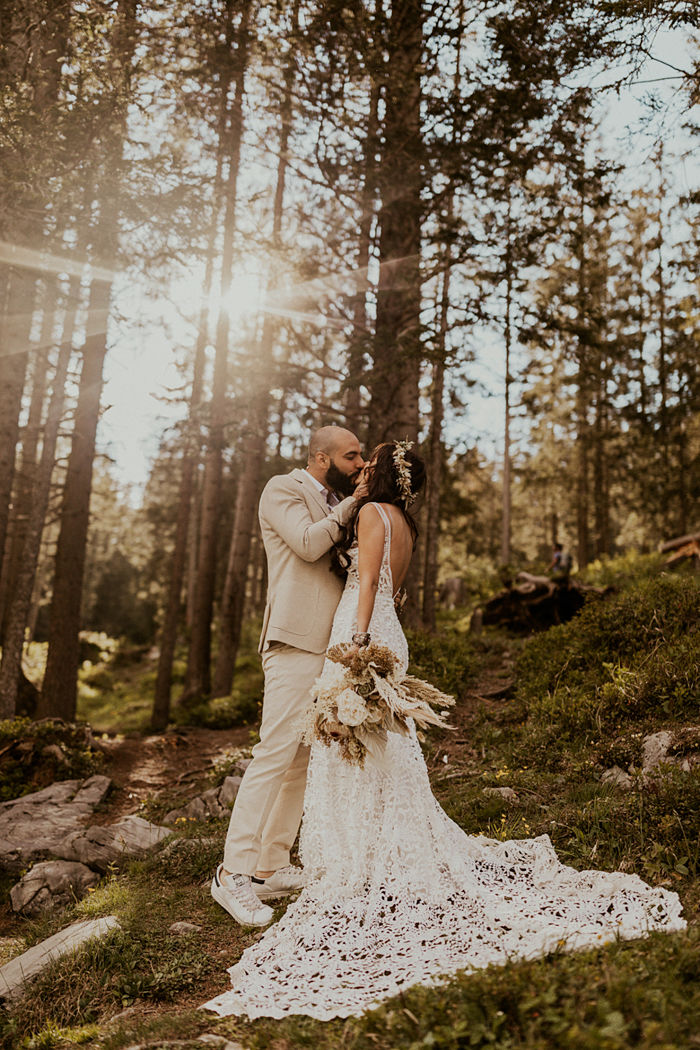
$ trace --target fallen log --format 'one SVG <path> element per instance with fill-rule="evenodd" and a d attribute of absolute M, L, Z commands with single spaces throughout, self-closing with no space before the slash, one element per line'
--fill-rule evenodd
<path fill-rule="evenodd" d="M 514 584 L 506 587 L 492 598 L 481 608 L 475 611 L 473 619 L 486 625 L 503 626 L 514 632 L 529 633 L 567 622 L 577 614 L 588 600 L 601 597 L 613 589 L 592 587 L 574 579 L 555 581 L 547 577 L 520 573 Z"/>
<path fill-rule="evenodd" d="M 694 543 L 700 545 L 700 532 L 689 534 L 674 538 L 661 544 L 659 548 L 659 553 L 665 553 L 679 549 Z"/>

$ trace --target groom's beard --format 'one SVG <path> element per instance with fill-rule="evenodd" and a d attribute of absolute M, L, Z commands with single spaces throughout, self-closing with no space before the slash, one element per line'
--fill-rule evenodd
<path fill-rule="evenodd" d="M 326 473 L 325 485 L 339 495 L 346 497 L 352 495 L 356 487 L 360 472 L 358 471 L 352 475 L 345 474 L 341 471 L 331 462 Z"/>

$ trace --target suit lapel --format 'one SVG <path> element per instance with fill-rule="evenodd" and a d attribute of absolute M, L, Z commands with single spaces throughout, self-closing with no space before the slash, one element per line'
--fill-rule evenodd
<path fill-rule="evenodd" d="M 328 514 L 329 508 L 324 496 L 316 486 L 308 474 L 303 470 L 296 468 L 291 475 L 302 485 L 308 501 L 309 497 L 314 506 L 321 510 L 324 517 Z"/>

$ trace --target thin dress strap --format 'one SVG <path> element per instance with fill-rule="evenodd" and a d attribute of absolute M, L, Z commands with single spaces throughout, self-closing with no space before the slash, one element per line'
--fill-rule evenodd
<path fill-rule="evenodd" d="M 385 534 L 383 558 L 383 563 L 386 567 L 389 579 L 391 593 L 395 598 L 394 589 L 393 574 L 391 568 L 390 556 L 391 552 L 391 541 L 392 533 L 391 518 L 381 505 L 377 503 L 373 503 L 381 518 L 385 527 Z"/>
<path fill-rule="evenodd" d="M 391 544 L 391 521 L 389 516 L 380 504 L 374 502 L 374 505 L 383 521 L 385 526 L 385 547 Z"/>

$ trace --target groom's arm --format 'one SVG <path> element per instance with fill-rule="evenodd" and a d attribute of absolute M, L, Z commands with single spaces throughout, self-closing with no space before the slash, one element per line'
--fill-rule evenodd
<path fill-rule="evenodd" d="M 339 504 L 322 520 L 314 522 L 299 485 L 284 478 L 273 478 L 264 489 L 260 502 L 260 517 L 303 561 L 314 562 L 328 552 L 341 535 L 341 527 L 347 520 L 355 501 L 353 496 L 348 497 Z"/>

